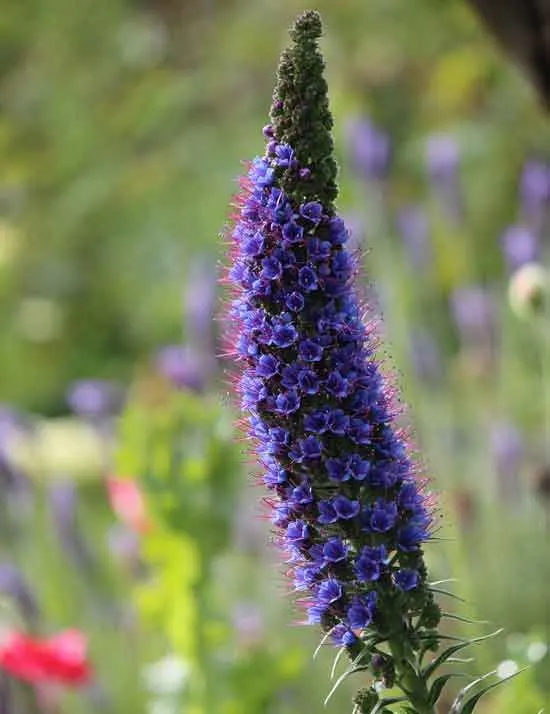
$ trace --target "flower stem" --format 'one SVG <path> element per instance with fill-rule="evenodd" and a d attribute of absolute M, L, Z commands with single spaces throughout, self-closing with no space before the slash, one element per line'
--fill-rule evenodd
<path fill-rule="evenodd" d="M 420 667 L 416 665 L 417 658 L 405 638 L 400 637 L 396 637 L 388 643 L 394 662 L 396 683 L 403 691 L 408 696 L 411 703 L 415 708 L 417 714 L 435 714 L 435 709 L 429 702 L 429 693 L 426 681 L 420 673 Z"/>

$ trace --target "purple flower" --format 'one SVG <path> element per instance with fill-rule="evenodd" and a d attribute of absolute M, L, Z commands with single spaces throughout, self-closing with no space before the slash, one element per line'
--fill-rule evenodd
<path fill-rule="evenodd" d="M 320 142 L 312 135 L 325 127 L 326 103 L 315 113 L 316 93 L 305 102 L 299 97 L 290 116 L 281 115 L 290 104 L 275 102 L 265 155 L 252 164 L 239 201 L 240 215 L 231 235 L 233 245 L 229 278 L 236 293 L 230 317 L 232 332 L 236 333 L 236 355 L 243 374 L 238 383 L 252 444 L 268 471 L 263 478 L 270 492 L 277 538 L 287 555 L 293 587 L 301 592 L 309 623 L 319 623 L 339 644 L 367 646 L 352 630 L 372 629 L 379 635 L 386 626 L 382 613 L 393 611 L 394 603 L 404 603 L 404 622 L 414 615 L 406 598 L 400 597 L 400 581 L 396 574 L 415 566 L 418 578 L 415 616 L 429 600 L 420 546 L 429 536 L 431 522 L 415 462 L 402 435 L 400 418 L 393 407 L 393 395 L 377 359 L 377 337 L 365 322 L 354 282 L 355 262 L 347 246 L 348 232 L 332 201 L 336 193 L 328 133 Z M 390 149 L 387 137 L 370 125 L 363 128 L 362 141 L 373 140 L 361 156 L 363 174 L 378 179 L 387 176 Z M 308 129 L 297 144 L 289 140 L 286 127 L 303 120 Z M 317 33 L 314 13 L 302 17 L 308 33 Z M 312 72 L 321 65 L 307 65 Z"/>
<path fill-rule="evenodd" d="M 349 465 L 348 459 L 336 458 L 327 458 L 325 461 L 325 468 L 330 479 L 339 482 L 346 481 L 350 478 Z"/>
<path fill-rule="evenodd" d="M 204 359 L 189 347 L 181 345 L 170 345 L 162 348 L 157 352 L 155 361 L 158 372 L 164 377 L 177 389 L 187 389 L 196 392 L 203 392 L 208 376 Z"/>
<path fill-rule="evenodd" d="M 256 375 L 263 378 L 268 379 L 274 376 L 278 373 L 279 369 L 279 361 L 272 355 L 262 355 L 258 361 L 258 365 L 256 371 Z"/>
<path fill-rule="evenodd" d="M 332 604 L 341 598 L 343 593 L 342 585 L 337 579 L 330 578 L 320 583 L 317 593 L 319 601 L 324 604 Z"/>
<path fill-rule="evenodd" d="M 393 528 L 397 520 L 397 508 L 396 503 L 379 500 L 370 512 L 369 523 L 371 529 L 376 532 L 385 532 Z"/>
<path fill-rule="evenodd" d="M 273 257 L 267 257 L 262 260 L 262 276 L 270 280 L 274 280 L 279 279 L 282 275 L 282 266 L 279 260 Z"/>
<path fill-rule="evenodd" d="M 290 522 L 286 530 L 286 536 L 289 543 L 296 546 L 304 545 L 309 539 L 311 532 L 310 526 L 302 520 Z"/>
<path fill-rule="evenodd" d="M 335 497 L 332 504 L 337 515 L 340 519 L 345 520 L 353 519 L 360 513 L 360 505 L 358 500 L 351 500 L 343 495 Z"/>
<path fill-rule="evenodd" d="M 329 421 L 327 412 L 323 410 L 318 410 L 310 414 L 307 414 L 304 418 L 304 429 L 318 434 L 322 434 L 327 430 Z"/>
<path fill-rule="evenodd" d="M 291 414 L 297 411 L 300 406 L 300 399 L 297 393 L 293 391 L 280 393 L 276 398 L 275 405 L 277 411 L 285 415 Z"/>
<path fill-rule="evenodd" d="M 355 571 L 359 580 L 363 582 L 371 582 L 379 579 L 381 572 L 380 564 L 365 557 L 362 557 L 357 560 L 355 567 Z"/>
<path fill-rule="evenodd" d="M 303 238 L 303 228 L 294 221 L 290 221 L 283 226 L 282 234 L 283 238 L 287 241 L 292 244 L 301 242 Z"/>
<path fill-rule="evenodd" d="M 307 459 L 314 460 L 319 459 L 321 455 L 321 445 L 318 439 L 314 436 L 308 436 L 300 442 L 300 444 L 303 456 Z"/>
<path fill-rule="evenodd" d="M 319 380 L 315 372 L 310 369 L 303 369 L 299 371 L 298 379 L 298 383 L 302 391 L 306 394 L 311 395 L 315 395 L 319 390 Z"/>
<path fill-rule="evenodd" d="M 350 627 L 357 630 L 362 630 L 370 625 L 374 616 L 376 604 L 376 593 L 372 592 L 365 598 L 356 598 L 347 612 L 347 617 Z"/>
<path fill-rule="evenodd" d="M 318 285 L 316 273 L 310 266 L 305 266 L 300 269 L 299 274 L 299 282 L 300 288 L 308 292 L 316 290 Z"/>
<path fill-rule="evenodd" d="M 538 236 L 528 229 L 519 225 L 512 225 L 506 229 L 501 238 L 502 249 L 509 268 L 513 272 L 525 264 L 538 261 L 540 254 L 540 242 Z"/>
<path fill-rule="evenodd" d="M 294 312 L 300 312 L 304 308 L 305 302 L 303 295 L 299 292 L 295 291 L 289 295 L 286 299 L 286 305 L 288 309 Z"/>
<path fill-rule="evenodd" d="M 278 347 L 283 348 L 291 346 L 297 340 L 297 332 L 293 325 L 289 324 L 282 324 L 276 326 L 273 331 L 273 335 L 272 339 L 274 344 Z"/>
<path fill-rule="evenodd" d="M 299 346 L 299 354 L 302 359 L 307 362 L 319 362 L 322 358 L 323 349 L 318 343 L 310 339 L 306 339 L 301 342 Z"/>
<path fill-rule="evenodd" d="M 39 614 L 38 606 L 34 594 L 29 587 L 23 575 L 12 563 L 0 563 L 0 593 L 8 596 L 13 599 L 20 609 L 22 615 L 30 622 L 35 622 Z"/>
<path fill-rule="evenodd" d="M 523 217 L 527 225 L 539 236 L 544 226 L 545 215 L 550 203 L 550 165 L 537 159 L 530 159 L 524 165 L 521 177 L 519 190 Z"/>
<path fill-rule="evenodd" d="M 338 519 L 338 515 L 331 501 L 320 501 L 318 505 L 319 507 L 319 513 L 318 522 L 325 525 L 335 523 Z"/>
<path fill-rule="evenodd" d="M 339 647 L 349 647 L 357 642 L 357 638 L 354 634 L 349 628 L 342 624 L 341 624 L 334 627 L 331 631 L 331 639 L 334 644 Z"/>
<path fill-rule="evenodd" d="M 53 525 L 60 545 L 70 561 L 78 568 L 85 570 L 91 570 L 95 565 L 95 558 L 78 525 L 77 514 L 78 496 L 76 488 L 73 482 L 64 479 L 50 486 L 48 494 L 48 504 Z"/>
<path fill-rule="evenodd" d="M 75 382 L 71 385 L 67 393 L 67 402 L 72 411 L 81 416 L 91 418 L 98 418 L 107 417 L 115 413 L 121 408 L 122 396 L 121 388 L 113 382 L 97 379 L 87 379 Z"/>
<path fill-rule="evenodd" d="M 397 586 L 400 589 L 404 591 L 409 591 L 417 587 L 419 580 L 419 576 L 416 570 L 409 569 L 402 569 L 397 571 L 394 575 L 394 581 Z"/>
<path fill-rule="evenodd" d="M 427 217 L 425 211 L 419 206 L 411 205 L 402 207 L 397 214 L 396 222 L 413 269 L 424 269 L 430 266 L 431 260 L 431 250 L 429 242 L 429 230 Z"/>
<path fill-rule="evenodd" d="M 437 134 L 429 138 L 426 143 L 426 161 L 429 175 L 433 188 L 450 220 L 457 223 L 461 220 L 463 214 L 462 197 L 459 182 L 460 151 L 456 140 L 451 136 L 443 134 Z"/>
<path fill-rule="evenodd" d="M 348 550 L 347 546 L 343 542 L 341 538 L 337 537 L 333 537 L 326 542 L 323 548 L 323 555 L 326 562 L 331 563 L 337 563 L 346 559 Z"/>
<path fill-rule="evenodd" d="M 492 337 L 495 324 L 495 315 L 494 304 L 491 296 L 485 288 L 478 286 L 470 286 L 457 289 L 453 294 L 451 300 L 451 306 L 456 325 L 462 341 L 466 345 L 486 344 Z"/>
<path fill-rule="evenodd" d="M 313 223 L 318 224 L 322 218 L 323 212 L 323 208 L 321 204 L 317 202 L 310 202 L 304 204 L 300 206 L 300 215 L 307 219 Z"/>
<path fill-rule="evenodd" d="M 369 180 L 383 180 L 388 176 L 391 160 L 391 143 L 388 135 L 379 129 L 367 119 L 359 119 L 351 121 L 347 128 L 349 148 L 354 168 L 358 174 Z"/>

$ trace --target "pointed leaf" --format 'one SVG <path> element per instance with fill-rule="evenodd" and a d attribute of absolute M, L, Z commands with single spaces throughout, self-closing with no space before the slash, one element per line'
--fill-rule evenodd
<path fill-rule="evenodd" d="M 317 657 L 323 646 L 326 642 L 327 640 L 330 636 L 334 629 L 334 627 L 333 627 L 322 637 L 312 656 L 312 658 L 314 661 Z"/>
<path fill-rule="evenodd" d="M 341 647 L 337 653 L 334 659 L 331 670 L 330 675 L 330 680 L 333 680 L 335 675 L 336 669 L 339 661 L 346 650 L 346 648 L 345 647 Z"/>
<path fill-rule="evenodd" d="M 370 714 L 380 714 L 383 710 L 384 707 L 397 703 L 407 702 L 407 697 L 394 697 L 392 698 L 388 698 L 379 700 L 375 706 L 371 711 Z"/>
<path fill-rule="evenodd" d="M 442 612 L 441 614 L 442 618 L 454 620 L 468 624 L 485 625 L 489 625 L 491 622 L 484 620 L 476 620 L 468 618 L 452 613 Z"/>
<path fill-rule="evenodd" d="M 472 714 L 476 705 L 483 696 L 490 691 L 498 687 L 512 679 L 528 669 L 526 666 L 514 674 L 499 681 L 486 686 L 472 697 L 457 710 L 458 714 Z"/>
<path fill-rule="evenodd" d="M 429 587 L 436 587 L 443 584 L 450 583 L 459 582 L 458 579 L 454 578 L 449 578 L 440 580 L 436 581 L 433 581 L 429 583 Z"/>
<path fill-rule="evenodd" d="M 430 664 L 425 667 L 422 674 L 426 680 L 446 661 L 455 654 L 469 646 L 478 643 L 496 636 L 504 630 L 501 628 L 487 635 L 471 639 L 456 645 L 451 646 L 438 655 Z"/>
<path fill-rule="evenodd" d="M 327 696 L 324 701 L 324 706 L 326 707 L 328 703 L 338 688 L 346 678 L 357 672 L 365 671 L 369 668 L 363 665 L 362 667 L 350 668 L 343 673 L 337 680 Z"/>
<path fill-rule="evenodd" d="M 461 602 L 466 603 L 467 601 L 463 598 L 449 591 L 435 587 L 430 587 L 427 589 L 431 592 L 447 596 L 457 600 Z"/>
<path fill-rule="evenodd" d="M 449 673 L 441 676 L 436 679 L 432 684 L 429 693 L 429 703 L 432 705 L 436 704 L 444 688 L 450 679 L 454 678 L 463 677 L 469 678 L 470 675 L 463 673 Z"/>

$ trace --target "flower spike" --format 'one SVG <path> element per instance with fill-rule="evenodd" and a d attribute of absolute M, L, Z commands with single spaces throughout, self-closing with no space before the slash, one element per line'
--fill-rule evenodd
<path fill-rule="evenodd" d="M 354 282 L 356 267 L 352 253 L 345 248 L 349 233 L 336 211 L 337 184 L 324 63 L 317 44 L 322 30 L 319 14 L 309 11 L 300 16 L 291 32 L 292 44 L 281 56 L 270 121 L 264 129 L 266 153 L 252 161 L 237 201 L 238 215 L 230 234 L 231 251 L 228 278 L 235 292 L 228 319 L 232 332 L 232 353 L 239 369 L 240 408 L 248 418 L 248 434 L 264 470 L 263 483 L 272 493 L 272 521 L 289 566 L 289 574 L 307 623 L 320 626 L 324 639 L 346 650 L 351 662 L 328 696 L 351 674 L 360 673 L 368 685 L 355 697 L 355 713 L 386 711 L 385 707 L 404 700 L 416 714 L 432 714 L 441 683 L 432 689 L 422 669 L 422 656 L 440 646 L 440 610 L 427 576 L 422 547 L 433 531 L 433 506 L 400 425 L 392 388 L 380 370 L 372 325 L 366 324 Z M 384 688 L 400 687 L 403 698 L 384 697 Z"/>

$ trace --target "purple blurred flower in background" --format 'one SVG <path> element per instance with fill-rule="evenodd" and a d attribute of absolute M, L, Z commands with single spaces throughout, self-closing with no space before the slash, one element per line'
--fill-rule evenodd
<path fill-rule="evenodd" d="M 48 490 L 48 506 L 60 547 L 75 566 L 84 570 L 91 570 L 95 565 L 95 559 L 78 525 L 77 512 L 78 495 L 76 485 L 71 480 L 64 480 L 52 484 Z"/>
<path fill-rule="evenodd" d="M 260 610 L 254 602 L 240 602 L 234 607 L 232 621 L 237 637 L 237 645 L 245 649 L 257 646 L 263 641 L 265 634 L 265 626 L 264 619 Z"/>
<path fill-rule="evenodd" d="M 507 421 L 500 421 L 493 424 L 490 430 L 490 442 L 491 452 L 498 480 L 497 484 L 500 498 L 505 502 L 511 504 L 516 504 L 520 495 L 520 488 L 519 473 L 524 454 L 524 444 L 521 434 L 515 425 Z"/>
<path fill-rule="evenodd" d="M 523 218 L 527 225 L 539 236 L 542 231 L 550 199 L 550 165 L 538 159 L 529 159 L 524 165 L 520 180 L 519 191 Z"/>
<path fill-rule="evenodd" d="M 495 305 L 491 295 L 484 287 L 475 285 L 456 289 L 451 296 L 451 310 L 463 347 L 481 346 L 493 343 L 496 323 Z"/>
<path fill-rule="evenodd" d="M 406 205 L 398 210 L 396 218 L 396 226 L 401 236 L 411 264 L 414 268 L 423 269 L 429 266 L 432 257 L 431 254 L 428 219 L 424 210 L 421 206 L 415 205 Z"/>
<path fill-rule="evenodd" d="M 200 353 L 188 346 L 180 345 L 169 345 L 158 350 L 155 360 L 156 369 L 177 389 L 186 389 L 200 393 L 204 390 L 210 375 L 210 369 Z"/>
<path fill-rule="evenodd" d="M 211 356 L 214 339 L 213 325 L 216 299 L 217 276 L 211 264 L 202 261 L 192 265 L 184 293 L 183 302 L 185 322 L 187 329 L 190 343 L 197 347 L 204 347 L 208 352 L 208 356 Z"/>
<path fill-rule="evenodd" d="M 432 382 L 436 381 L 441 377 L 442 369 L 442 361 L 439 346 L 434 337 L 430 332 L 422 328 L 418 328 L 413 331 L 410 337 L 410 358 L 416 375 L 422 380 L 426 382 Z"/>
<path fill-rule="evenodd" d="M 358 175 L 365 179 L 378 181 L 386 179 L 390 170 L 392 155 L 391 141 L 387 133 L 375 126 L 368 118 L 350 120 L 346 126 L 347 141 L 352 164 Z"/>
<path fill-rule="evenodd" d="M 6 508 L 7 516 L 13 516 L 13 524 L 18 526 L 24 511 L 30 508 L 32 501 L 32 489 L 30 480 L 11 461 L 8 454 L 10 440 L 22 432 L 32 430 L 32 424 L 16 411 L 7 406 L 2 406 L 0 410 L 0 485 L 2 502 Z M 4 527 L 0 525 L 0 530 Z"/>
<path fill-rule="evenodd" d="M 501 237 L 502 250 L 510 271 L 513 272 L 522 266 L 528 263 L 537 262 L 540 256 L 540 242 L 538 237 L 532 230 L 520 225 L 512 225 L 505 230 Z"/>
<path fill-rule="evenodd" d="M 444 134 L 435 134 L 426 140 L 426 163 L 429 177 L 435 192 L 449 220 L 458 224 L 463 218 L 463 201 L 459 179 L 460 159 L 459 147 L 456 141 L 452 136 Z"/>
<path fill-rule="evenodd" d="M 38 606 L 34 595 L 30 589 L 23 575 L 12 563 L 0 563 L 0 594 L 8 596 L 13 599 L 19 608 L 22 615 L 30 624 L 36 623 L 39 613 Z"/>
<path fill-rule="evenodd" d="M 114 559 L 119 563 L 123 570 L 127 571 L 132 577 L 136 578 L 140 576 L 144 569 L 140 558 L 141 550 L 141 541 L 140 536 L 136 531 L 121 523 L 116 523 L 111 527 L 107 533 L 107 546 Z"/>
<path fill-rule="evenodd" d="M 123 400 L 122 388 L 114 382 L 98 379 L 82 379 L 71 384 L 66 395 L 67 404 L 76 415 L 86 418 L 100 420 L 111 416 L 120 410 Z"/>

